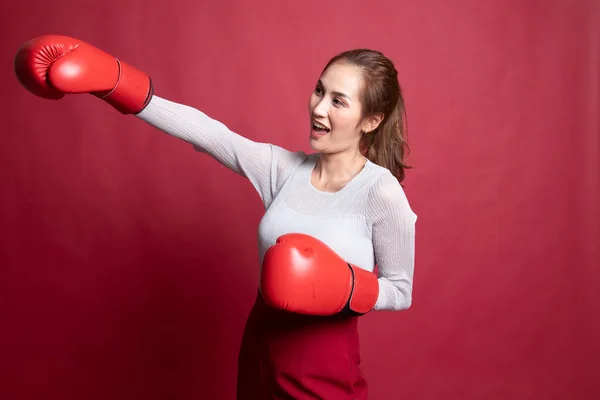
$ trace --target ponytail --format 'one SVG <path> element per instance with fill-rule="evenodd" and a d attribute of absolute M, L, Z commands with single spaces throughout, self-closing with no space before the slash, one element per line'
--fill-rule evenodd
<path fill-rule="evenodd" d="M 360 145 L 362 154 L 372 162 L 388 169 L 397 179 L 401 183 L 405 177 L 405 169 L 412 168 L 405 163 L 405 159 L 409 152 L 409 147 L 406 138 L 407 126 L 405 106 L 401 96 L 389 116 L 385 116 L 379 126 L 374 130 L 363 134 Z"/>

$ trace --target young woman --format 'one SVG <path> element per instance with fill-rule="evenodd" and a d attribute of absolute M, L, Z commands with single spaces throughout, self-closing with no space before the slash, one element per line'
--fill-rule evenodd
<path fill-rule="evenodd" d="M 209 155 L 233 171 L 249 179 L 263 201 L 266 211 L 258 227 L 261 276 L 257 298 L 246 324 L 239 356 L 237 399 L 367 399 L 367 384 L 361 373 L 357 325 L 358 317 L 372 310 L 402 310 L 411 307 L 416 213 L 410 207 L 401 185 L 405 172 L 404 101 L 394 65 L 380 52 L 362 49 L 341 53 L 327 63 L 309 99 L 308 139 L 315 153 L 293 152 L 272 144 L 255 142 L 233 132 L 220 122 L 196 109 L 155 96 L 150 78 L 139 70 L 80 40 L 59 35 L 45 35 L 29 41 L 20 48 L 15 59 L 15 72 L 23 86 L 40 97 L 58 99 L 68 93 L 90 93 L 102 99 L 124 114 L 132 114 L 170 135 L 190 143 L 195 149 Z M 377 263 L 378 275 L 372 273 Z"/>

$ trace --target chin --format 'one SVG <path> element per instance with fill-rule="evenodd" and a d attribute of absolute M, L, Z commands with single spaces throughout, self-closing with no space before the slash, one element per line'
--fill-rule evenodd
<path fill-rule="evenodd" d="M 324 149 L 325 148 L 319 139 L 311 136 L 309 140 L 309 143 L 312 149 L 318 152 L 322 152 Z"/>

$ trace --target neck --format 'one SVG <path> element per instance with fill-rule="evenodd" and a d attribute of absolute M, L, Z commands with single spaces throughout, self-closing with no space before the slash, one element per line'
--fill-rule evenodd
<path fill-rule="evenodd" d="M 350 153 L 328 154 L 320 154 L 314 169 L 315 176 L 319 181 L 326 182 L 341 182 L 348 181 L 355 177 L 364 167 L 367 161 L 367 159 L 358 152 L 354 152 Z"/>

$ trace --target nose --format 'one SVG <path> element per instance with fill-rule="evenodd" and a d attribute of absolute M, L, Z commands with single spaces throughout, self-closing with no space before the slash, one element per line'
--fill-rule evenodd
<path fill-rule="evenodd" d="M 325 97 L 322 97 L 315 105 L 313 109 L 313 116 L 323 118 L 327 116 L 327 110 L 328 112 L 327 105 L 327 101 Z"/>

